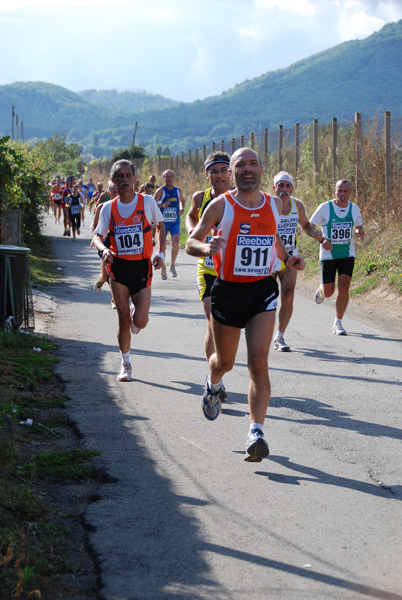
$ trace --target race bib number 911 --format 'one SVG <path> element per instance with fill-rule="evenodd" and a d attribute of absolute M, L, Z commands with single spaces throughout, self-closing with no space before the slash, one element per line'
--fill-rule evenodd
<path fill-rule="evenodd" d="M 265 276 L 269 275 L 274 240 L 274 236 L 244 235 L 238 235 L 237 239 L 234 266 L 234 275 L 242 276 L 255 277 Z"/>

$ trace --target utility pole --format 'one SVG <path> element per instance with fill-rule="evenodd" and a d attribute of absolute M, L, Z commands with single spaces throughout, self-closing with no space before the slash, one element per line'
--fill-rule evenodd
<path fill-rule="evenodd" d="M 17 114 L 15 118 L 16 120 L 16 141 L 18 141 L 18 116 Z"/>
<path fill-rule="evenodd" d="M 11 132 L 11 139 L 14 140 L 14 111 L 15 107 L 16 106 L 12 105 L 12 115 Z"/>
<path fill-rule="evenodd" d="M 135 143 L 135 139 L 138 125 L 138 121 L 136 121 L 135 125 L 135 129 L 134 131 L 132 144 L 134 147 Z"/>

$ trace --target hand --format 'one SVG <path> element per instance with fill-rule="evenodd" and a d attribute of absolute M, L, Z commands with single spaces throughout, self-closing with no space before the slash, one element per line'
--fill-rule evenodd
<path fill-rule="evenodd" d="M 217 232 L 217 235 L 212 236 L 212 237 L 209 243 L 209 256 L 213 256 L 219 253 L 221 248 L 225 244 L 227 240 L 221 236 L 223 232 L 220 228 Z"/>
<path fill-rule="evenodd" d="M 286 266 L 292 269 L 297 270 L 304 270 L 305 268 L 305 262 L 303 257 L 299 255 L 294 256 L 294 254 L 287 259 Z"/>
<path fill-rule="evenodd" d="M 323 248 L 326 250 L 331 250 L 333 249 L 333 245 L 331 243 L 329 239 L 325 238 L 322 244 Z"/>
<path fill-rule="evenodd" d="M 103 260 L 106 265 L 111 264 L 113 261 L 113 257 L 117 256 L 116 255 L 115 253 L 108 248 L 106 248 L 103 252 L 102 260 Z"/>
<path fill-rule="evenodd" d="M 161 257 L 155 256 L 153 260 L 153 265 L 156 270 L 162 268 L 164 265 L 164 261 Z"/>

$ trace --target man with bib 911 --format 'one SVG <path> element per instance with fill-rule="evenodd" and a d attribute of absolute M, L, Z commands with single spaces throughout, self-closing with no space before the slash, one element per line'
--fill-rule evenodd
<path fill-rule="evenodd" d="M 187 241 L 186 251 L 193 256 L 213 256 L 217 277 L 211 291 L 212 326 L 216 350 L 209 360 L 209 371 L 202 402 L 202 409 L 206 419 L 213 420 L 219 416 L 221 409 L 219 394 L 222 376 L 233 368 L 242 328 L 246 331 L 248 366 L 250 378 L 248 393 L 250 424 L 245 460 L 249 462 L 258 462 L 269 454 L 268 444 L 264 438 L 263 427 L 270 396 L 270 385 L 268 373 L 268 354 L 274 327 L 278 293 L 278 284 L 272 276 L 277 256 L 288 266 L 299 270 L 304 268 L 304 260 L 298 256 L 289 256 L 277 232 L 277 225 L 281 208 L 281 200 L 261 192 L 260 184 L 263 171 L 258 154 L 250 148 L 241 148 L 233 154 L 230 164 L 230 172 L 237 186 L 211 202 Z M 213 235 L 209 242 L 204 241 L 212 229 Z"/>
<path fill-rule="evenodd" d="M 110 175 L 112 180 L 117 185 L 118 197 L 103 204 L 95 231 L 93 242 L 108 270 L 112 295 L 115 301 L 119 320 L 118 339 L 121 356 L 121 371 L 118 377 L 118 381 L 130 381 L 132 372 L 130 353 L 131 332 L 136 333 L 147 326 L 151 297 L 152 265 L 157 269 L 162 267 L 164 263 L 163 249 L 165 241 L 163 218 L 152 196 L 146 196 L 134 192 L 135 176 L 135 169 L 132 163 L 124 159 L 116 162 L 112 167 Z M 151 262 L 153 250 L 152 235 L 152 224 L 156 225 L 159 232 L 159 251 Z M 110 235 L 110 248 L 106 247 L 102 239 Z M 130 297 L 134 307 L 130 311 Z"/>
<path fill-rule="evenodd" d="M 321 225 L 323 234 L 320 250 L 321 284 L 315 293 L 315 300 L 317 304 L 321 304 L 325 298 L 331 297 L 335 290 L 335 283 L 336 273 L 338 273 L 338 293 L 336 301 L 336 314 L 332 332 L 337 335 L 348 335 L 342 325 L 342 320 L 349 301 L 349 290 L 353 272 L 356 253 L 353 241 L 354 233 L 357 238 L 364 239 L 364 233 L 361 214 L 359 207 L 348 200 L 352 190 L 351 183 L 347 180 L 340 180 L 336 183 L 335 192 L 336 198 L 320 205 L 313 214 L 310 220 L 314 226 Z"/>

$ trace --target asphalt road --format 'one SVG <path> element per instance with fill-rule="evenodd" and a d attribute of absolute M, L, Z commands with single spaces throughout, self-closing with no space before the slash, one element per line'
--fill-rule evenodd
<path fill-rule="evenodd" d="M 180 250 L 176 278 L 163 281 L 155 271 L 150 321 L 146 329 L 132 339 L 133 382 L 117 383 L 120 360 L 116 338 L 117 314 L 111 308 L 108 288 L 95 295 L 92 288 L 98 273 L 99 260 L 95 250 L 89 250 L 89 216 L 77 242 L 61 236 L 63 229 L 47 217 L 45 233 L 54 236 L 54 251 L 66 277 L 51 289 L 58 308 L 50 331 L 60 343 L 58 372 L 66 383 L 69 416 L 75 422 L 87 447 L 100 450 L 103 467 L 109 478 L 85 513 L 92 547 L 98 559 L 102 589 L 99 597 L 108 600 L 160 599 L 277 600 L 376 598 L 390 600 L 402 600 L 402 418 L 401 403 L 402 343 L 399 335 L 379 330 L 347 314 L 343 323 L 350 335 L 340 338 L 330 333 L 335 312 L 331 300 L 318 306 L 309 298 L 297 293 L 294 313 L 286 338 L 293 351 L 288 353 L 269 352 L 272 397 L 264 429 L 272 454 L 261 463 L 246 463 L 243 459 L 249 420 L 247 401 L 248 376 L 243 334 L 234 370 L 224 378 L 229 399 L 217 421 L 209 423 L 201 413 L 201 397 L 207 371 L 203 347 L 205 322 L 196 287 L 195 260 Z"/>

